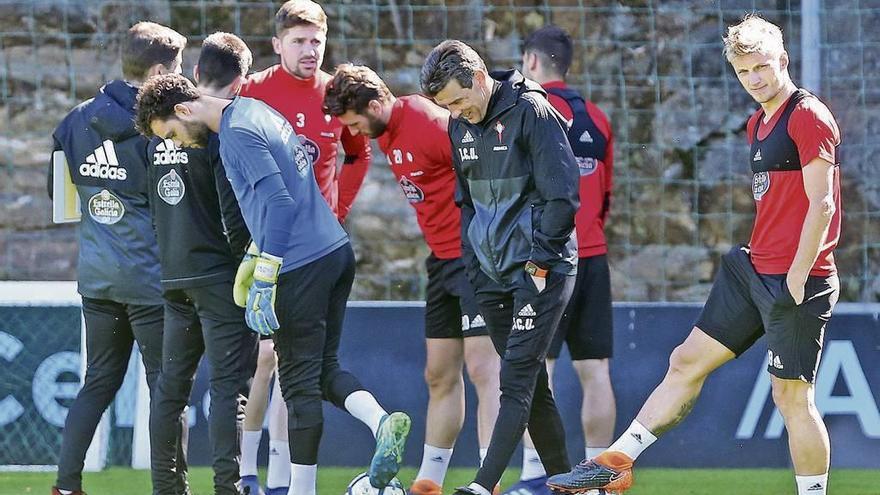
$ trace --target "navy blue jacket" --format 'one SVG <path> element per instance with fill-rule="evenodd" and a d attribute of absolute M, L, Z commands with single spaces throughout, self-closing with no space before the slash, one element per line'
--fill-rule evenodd
<path fill-rule="evenodd" d="M 162 304 L 157 240 L 152 225 L 147 192 L 147 140 L 136 131 L 133 120 L 137 87 L 116 79 L 103 86 L 95 97 L 78 105 L 64 118 L 53 133 L 55 150 L 63 150 L 82 205 L 82 218 L 79 230 L 78 289 L 82 296 L 130 304 Z"/>
<path fill-rule="evenodd" d="M 462 257 L 469 271 L 480 269 L 497 282 L 508 285 L 523 279 L 521 272 L 529 259 L 545 269 L 568 275 L 576 274 L 577 248 L 574 232 L 574 216 L 579 206 L 578 189 L 579 171 L 566 134 L 567 124 L 547 100 L 545 91 L 536 83 L 525 78 L 517 70 L 493 74 L 494 86 L 486 115 L 480 123 L 472 124 L 462 119 L 450 119 L 449 126 L 454 168 L 458 179 L 456 199 L 462 210 Z"/>

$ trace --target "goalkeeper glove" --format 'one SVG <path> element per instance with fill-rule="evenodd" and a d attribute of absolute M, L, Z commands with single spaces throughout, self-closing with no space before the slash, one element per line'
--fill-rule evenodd
<path fill-rule="evenodd" d="M 233 292 L 234 301 L 236 305 L 243 308 L 246 307 L 247 299 L 249 290 L 254 281 L 254 272 L 259 254 L 259 250 L 252 240 L 237 270 L 234 283 Z"/>
<path fill-rule="evenodd" d="M 274 307 L 276 297 L 277 279 L 284 259 L 263 252 L 259 257 L 255 258 L 256 264 L 253 274 L 254 281 L 248 292 L 246 307 L 246 324 L 253 330 L 263 335 L 270 335 L 281 326 L 278 322 Z"/>

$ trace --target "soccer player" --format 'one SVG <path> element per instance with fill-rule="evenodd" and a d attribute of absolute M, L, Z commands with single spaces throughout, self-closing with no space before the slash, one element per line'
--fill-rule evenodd
<path fill-rule="evenodd" d="M 403 412 L 387 413 L 353 375 L 341 369 L 337 356 L 346 304 L 356 270 L 349 238 L 321 196 L 307 154 L 290 125 L 281 115 L 256 99 L 238 97 L 231 101 L 203 94 L 186 79 L 176 74 L 151 79 L 139 91 L 136 122 L 141 132 L 173 140 L 179 146 L 203 145 L 210 131 L 219 134 L 221 160 L 258 251 L 246 305 L 246 322 L 251 329 L 274 337 L 281 386 L 287 406 L 291 462 L 291 494 L 312 495 L 316 494 L 317 456 L 323 425 L 322 396 L 368 425 L 376 438 L 376 451 L 369 470 L 371 484 L 379 489 L 387 485 L 399 470 L 411 419 Z"/>
<path fill-rule="evenodd" d="M 158 253 L 147 198 L 147 140 L 139 135 L 133 124 L 135 99 L 139 85 L 152 75 L 179 72 L 186 39 L 170 28 L 149 22 L 141 22 L 132 26 L 125 36 L 122 52 L 123 79 L 110 81 L 92 98 L 75 107 L 55 129 L 53 136 L 55 153 L 63 153 L 83 208 L 79 231 L 78 290 L 81 295 L 86 331 L 87 368 L 82 388 L 70 408 L 65 423 L 53 495 L 82 495 L 82 470 L 86 453 L 102 415 L 123 382 L 133 342 L 138 343 L 152 396 L 161 365 L 163 314 Z M 173 420 L 166 428 L 175 429 Z"/>
<path fill-rule="evenodd" d="M 421 465 L 410 493 L 414 495 L 440 495 L 455 441 L 462 427 L 465 407 L 465 395 L 462 369 L 465 364 L 478 396 L 478 432 L 481 462 L 485 454 L 498 411 L 499 357 L 495 354 L 461 259 L 460 212 L 454 202 L 455 179 L 448 133 L 449 113 L 421 95 L 395 97 L 377 74 L 368 67 L 344 64 L 339 66 L 327 87 L 324 103 L 325 111 L 340 120 L 353 134 L 376 138 L 405 196 L 415 210 L 420 227 L 432 252 L 426 261 L 428 277 L 425 323 L 427 354 L 425 377 L 429 390 L 425 445 Z"/>
<path fill-rule="evenodd" d="M 549 102 L 570 122 L 568 138 L 576 159 L 580 175 L 579 192 L 581 202 L 575 220 L 578 242 L 578 271 L 574 290 L 548 354 L 547 365 L 552 384 L 553 366 L 560 353 L 563 342 L 567 343 L 573 364 L 583 391 L 581 417 L 586 445 L 586 457 L 593 457 L 608 447 L 612 439 L 615 421 L 615 400 L 609 373 L 609 360 L 612 355 L 613 332 L 610 276 L 604 227 L 610 207 L 613 157 L 613 138 L 609 121 L 603 112 L 591 102 L 585 100 L 574 90 L 567 87 L 564 80 L 572 60 L 572 40 L 564 30 L 554 25 L 547 25 L 530 34 L 524 42 L 523 75 L 541 84 L 548 93 Z M 507 490 L 507 494 L 523 495 L 548 493 L 546 473 L 527 433 L 524 439 L 523 464 L 520 481 Z"/>
<path fill-rule="evenodd" d="M 728 28 L 723 52 L 746 91 L 760 106 L 747 123 L 753 195 L 757 210 L 749 246 L 737 246 L 724 256 L 711 293 L 688 338 L 673 351 L 666 376 L 649 397 L 628 429 L 603 453 L 576 466 L 570 473 L 550 477 L 548 485 L 559 492 L 578 493 L 592 487 L 623 491 L 633 483 L 632 462 L 661 435 L 679 423 L 690 412 L 708 375 L 721 365 L 745 352 L 760 337 L 766 334 L 774 402 L 784 418 L 799 495 L 825 495 L 829 464 L 829 437 L 814 401 L 814 382 L 823 343 L 824 330 L 839 295 L 839 283 L 833 253 L 839 239 L 841 211 L 839 189 L 839 129 L 830 111 L 819 99 L 794 85 L 788 71 L 789 59 L 780 28 L 756 15 L 747 15 L 740 23 Z"/>
<path fill-rule="evenodd" d="M 578 207 L 578 178 L 577 165 L 566 136 L 566 123 L 547 101 L 545 91 L 515 70 L 489 75 L 482 59 L 472 48 L 457 40 L 446 40 L 431 50 L 421 72 L 421 89 L 437 103 L 449 109 L 452 118 L 448 131 L 452 144 L 453 162 L 458 180 L 457 200 L 461 207 L 462 257 L 496 350 L 502 358 L 500 377 L 501 394 L 499 415 L 493 431 L 487 456 L 473 483 L 458 489 L 457 494 L 489 495 L 499 481 L 527 425 L 548 473 L 559 473 L 569 470 L 562 424 L 550 389 L 544 360 L 574 286 L 577 267 L 574 217 Z"/>
<path fill-rule="evenodd" d="M 213 456 L 214 488 L 216 494 L 239 494 L 237 414 L 239 394 L 249 377 L 244 374 L 246 357 L 255 356 L 258 337 L 245 324 L 243 310 L 233 302 L 233 281 L 249 235 L 219 157 L 219 143 L 216 134 L 210 134 L 206 147 L 177 148 L 171 139 L 153 138 L 148 149 L 151 206 L 158 239 L 165 303 L 165 323 L 162 370 L 152 408 L 150 422 L 152 474 L 155 495 L 174 495 L 179 493 L 174 480 L 182 474 L 175 470 L 177 431 L 167 426 L 186 406 L 200 359 L 205 353 L 210 365 L 210 437 Z M 237 93 L 251 64 L 252 56 L 245 43 L 235 35 L 219 32 L 208 36 L 203 43 L 194 75 L 202 92 L 221 98 L 230 98 Z"/>
<path fill-rule="evenodd" d="M 263 101 L 280 113 L 290 122 L 313 163 L 313 171 L 322 194 L 340 222 L 344 221 L 362 183 L 371 159 L 369 140 L 366 136 L 352 136 L 338 120 L 325 114 L 322 108 L 325 87 L 331 76 L 321 70 L 326 44 L 328 27 L 326 14 L 319 4 L 311 0 L 291 0 L 282 4 L 275 16 L 275 35 L 272 40 L 273 50 L 279 57 L 279 63 L 250 76 L 242 89 L 242 96 L 252 97 Z M 257 484 L 256 460 L 265 410 L 265 396 L 276 362 L 270 343 L 263 343 L 252 387 L 254 395 L 249 402 L 243 433 L 242 480 L 248 484 Z M 284 417 L 272 417 L 273 411 L 284 413 L 276 398 L 270 404 L 270 450 L 267 485 L 269 495 L 286 492 L 289 461 L 286 457 L 287 439 L 276 434 L 285 432 Z M 345 155 L 341 169 L 337 170 L 338 148 L 341 143 Z"/>

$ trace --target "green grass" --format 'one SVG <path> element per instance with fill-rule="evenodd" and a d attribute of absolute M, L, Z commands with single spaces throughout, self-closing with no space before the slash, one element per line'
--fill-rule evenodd
<path fill-rule="evenodd" d="M 626 495 L 794 495 L 796 491 L 791 471 L 774 469 L 649 469 L 637 469 L 635 486 Z M 146 495 L 150 491 L 149 472 L 120 468 L 112 468 L 99 473 L 86 473 L 84 478 L 85 486 L 89 495 Z M 832 470 L 830 485 L 830 495 L 880 495 L 880 470 L 841 470 Z M 0 474 L 0 495 L 27 495 L 32 494 L 47 495 L 54 480 L 54 473 L 4 473 Z M 341 495 L 350 480 L 364 468 L 336 468 L 327 467 L 319 469 L 319 495 Z M 195 468 L 190 471 L 194 495 L 207 495 L 211 494 L 211 471 L 207 468 Z M 474 473 L 472 469 L 452 469 L 449 474 L 445 485 L 447 494 L 456 486 L 469 482 Z M 414 469 L 404 469 L 399 478 L 408 484 L 416 474 Z M 516 481 L 517 472 L 509 470 L 501 483 L 505 487 Z M 265 479 L 265 473 L 261 473 L 261 479 Z"/>

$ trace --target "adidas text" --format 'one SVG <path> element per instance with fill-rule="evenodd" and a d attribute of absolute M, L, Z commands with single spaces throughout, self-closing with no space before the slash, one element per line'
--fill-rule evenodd
<path fill-rule="evenodd" d="M 153 165 L 160 165 L 187 164 L 188 162 L 188 156 L 187 152 L 179 150 L 171 139 L 165 139 L 156 146 L 153 156 Z"/>
<path fill-rule="evenodd" d="M 127 180 L 127 173 L 126 169 L 120 166 L 116 154 L 112 140 L 105 140 L 94 152 L 85 158 L 85 163 L 81 164 L 79 168 L 79 172 L 82 176 L 114 180 Z"/>

